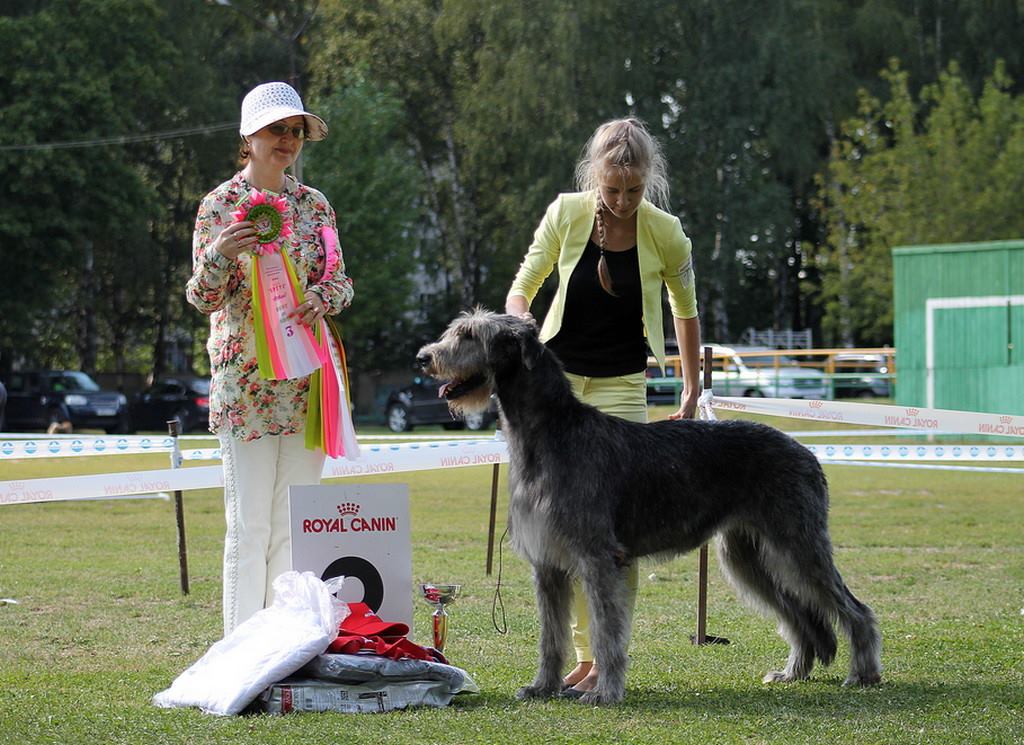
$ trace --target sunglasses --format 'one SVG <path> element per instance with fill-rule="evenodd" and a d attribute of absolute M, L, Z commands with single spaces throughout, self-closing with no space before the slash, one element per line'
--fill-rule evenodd
<path fill-rule="evenodd" d="M 281 122 L 276 122 L 265 127 L 272 135 L 280 137 L 290 132 L 297 140 L 304 140 L 307 134 L 304 126 L 297 126 L 293 127 Z"/>

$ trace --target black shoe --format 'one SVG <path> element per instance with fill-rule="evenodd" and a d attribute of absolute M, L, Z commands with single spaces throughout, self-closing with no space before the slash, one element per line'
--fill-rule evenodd
<path fill-rule="evenodd" d="M 566 699 L 577 700 L 581 698 L 588 691 L 582 691 L 572 686 L 568 686 L 563 688 L 559 695 L 560 698 Z"/>

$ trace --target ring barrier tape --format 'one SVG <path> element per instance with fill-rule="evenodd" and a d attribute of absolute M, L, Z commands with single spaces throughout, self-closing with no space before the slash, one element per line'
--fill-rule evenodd
<path fill-rule="evenodd" d="M 427 432 L 412 434 L 376 434 L 368 437 L 374 440 L 419 440 L 440 439 L 444 440 L 455 439 L 479 439 L 482 433 L 468 434 L 452 434 L 448 432 L 441 432 L 433 433 Z M 48 434 L 43 437 L 37 434 L 27 433 L 4 433 L 0 442 L 7 440 L 68 440 L 88 438 L 97 438 L 115 439 L 112 435 Z M 178 439 L 218 441 L 218 436 L 206 433 L 204 434 L 181 434 Z M 163 438 L 165 435 L 125 435 L 115 437 L 119 439 L 123 438 L 130 441 L 146 439 Z"/>
<path fill-rule="evenodd" d="M 0 439 L 0 461 L 12 459 L 68 457 L 124 454 L 128 455 L 148 453 L 173 452 L 174 438 L 167 436 L 113 436 L 95 435 L 47 436 L 41 438 L 37 435 L 5 434 Z M 422 440 L 479 440 L 482 435 L 437 435 L 433 438 L 429 435 L 420 436 L 410 435 L 376 435 L 365 439 L 376 441 Z M 208 435 L 199 437 L 183 436 L 178 440 L 208 440 L 217 441 L 217 436 Z M 219 459 L 219 448 L 215 448 L 217 455 L 213 458 L 192 458 L 197 459 Z"/>
<path fill-rule="evenodd" d="M 0 460 L 31 458 L 41 458 L 106 455 L 111 454 L 136 454 L 158 452 L 171 452 L 173 448 L 173 438 L 169 436 L 84 436 L 64 438 L 47 437 L 43 438 L 27 438 L 11 439 L 6 433 L 0 441 Z"/>
<path fill-rule="evenodd" d="M 70 437 L 64 440 L 26 435 L 5 434 L 4 439 L 0 439 L 0 461 L 39 458 L 48 458 L 173 452 L 173 440 L 169 437 L 139 437 L 135 438 L 83 435 Z M 919 436 L 933 434 L 923 430 L 870 429 L 866 430 L 826 430 L 792 431 L 786 433 L 797 439 L 831 437 Z M 441 441 L 479 440 L 481 436 L 468 436 L 446 437 L 442 435 L 417 437 L 412 435 L 373 435 L 360 441 L 429 441 L 433 439 Z M 220 448 L 182 450 L 183 460 L 220 460 Z M 207 436 L 198 438 L 190 437 L 178 439 L 217 441 L 217 437 Z"/>
<path fill-rule="evenodd" d="M 808 445 L 804 445 L 823 462 L 858 461 L 868 460 L 890 462 L 897 461 L 1024 461 L 1024 447 L 1018 446 L 988 445 L 864 445 L 842 444 Z"/>
<path fill-rule="evenodd" d="M 969 412 L 952 410 L 832 401 L 764 398 L 730 398 L 714 396 L 713 407 L 721 409 L 766 414 L 800 419 L 861 424 L 886 427 L 910 428 L 931 433 L 1011 436 L 1024 438 L 1024 416 Z"/>
<path fill-rule="evenodd" d="M 452 440 L 478 440 L 484 437 L 493 436 L 492 432 L 478 432 L 474 434 L 452 434 L 448 432 L 437 432 L 439 433 L 393 434 L 385 434 L 373 435 L 359 438 L 360 440 L 387 441 L 410 441 L 441 440 L 445 441 Z"/>
<path fill-rule="evenodd" d="M 223 487 L 223 471 L 220 465 L 179 468 L 22 480 L 0 481 L 0 505 L 40 502 L 118 497 L 155 492 Z M 486 439 L 362 446 L 360 458 L 352 461 L 344 459 L 326 459 L 322 475 L 325 479 L 494 464 L 507 462 L 507 446 L 503 440 Z"/>
<path fill-rule="evenodd" d="M 223 469 L 219 466 L 206 466 L 197 468 L 159 469 L 131 472 L 72 476 L 0 482 L 0 505 L 7 504 L 120 497 L 158 492 L 209 488 L 221 485 Z"/>
<path fill-rule="evenodd" d="M 913 437 L 918 437 L 934 435 L 935 433 L 922 430 L 908 429 L 866 429 L 862 430 L 809 430 L 787 431 L 786 433 L 797 439 L 828 437 L 898 437 L 902 436 Z M 953 434 L 968 434 L 960 432 L 955 433 L 943 432 L 942 436 Z"/>
<path fill-rule="evenodd" d="M 1024 447 L 1018 446 L 984 445 L 873 445 L 839 444 L 815 445 L 804 445 L 823 461 L 857 460 L 898 461 L 940 461 L 944 460 L 971 461 L 1024 461 Z M 218 461 L 222 458 L 220 448 L 207 449 L 183 450 L 180 455 L 184 461 Z M 421 444 L 413 444 L 410 449 L 436 447 L 445 443 L 426 442 Z"/>
<path fill-rule="evenodd" d="M 181 453 L 182 460 L 189 461 L 221 461 L 221 448 L 207 448 L 205 449 L 183 450 Z"/>
<path fill-rule="evenodd" d="M 821 460 L 822 465 L 848 466 L 877 467 L 929 470 L 960 471 L 982 473 L 1009 473 L 1024 474 L 1024 468 L 998 467 L 979 467 L 936 464 L 903 463 L 852 461 L 835 461 Z"/>
<path fill-rule="evenodd" d="M 891 427 L 913 427 L 928 433 L 956 431 L 978 434 L 1024 437 L 1024 417 L 930 409 L 909 409 L 887 405 L 780 399 L 719 398 L 708 395 L 703 403 L 723 409 Z M 195 467 L 23 480 L 0 481 L 0 505 L 49 501 L 115 498 L 159 492 L 223 487 L 221 466 L 199 466 Z M 329 459 L 324 464 L 323 479 L 507 463 L 507 446 L 499 431 L 490 439 L 453 439 L 405 443 L 366 445 L 357 460 Z M 996 445 L 839 445 L 807 445 L 823 463 L 842 465 L 900 465 L 899 461 L 1007 462 L 1024 460 L 1024 447 Z M 138 447 L 140 452 L 175 452 L 174 438 L 130 437 L 94 438 L 92 454 L 117 454 Z M 50 443 L 65 444 L 59 437 L 19 441 L 22 446 L 37 443 L 30 453 L 23 446 L 21 457 L 57 457 L 79 453 L 87 447 L 88 437 L 67 439 L 67 450 Z M 181 451 L 181 460 L 198 461 L 219 459 L 219 448 Z M 1000 469 L 921 464 L 917 468 L 951 468 L 974 471 L 1024 473 L 1024 468 Z M 10 441 L 0 441 L 0 451 Z"/>

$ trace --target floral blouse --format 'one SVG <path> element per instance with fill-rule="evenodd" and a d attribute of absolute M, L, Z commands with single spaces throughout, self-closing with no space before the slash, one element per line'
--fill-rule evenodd
<path fill-rule="evenodd" d="M 292 434 L 304 431 L 309 376 L 290 380 L 265 380 L 259 375 L 255 344 L 250 276 L 252 256 L 247 252 L 232 260 L 217 252 L 211 245 L 222 229 L 231 224 L 237 203 L 253 188 L 239 172 L 204 197 L 199 208 L 193 238 L 193 273 L 185 288 L 188 301 L 211 318 L 211 332 L 207 346 L 211 361 L 210 430 L 215 433 L 227 433 L 238 440 L 251 441 L 266 435 Z M 349 306 L 353 297 L 352 280 L 346 275 L 343 257 L 328 276 L 324 276 L 325 254 L 320 237 L 321 226 L 336 227 L 335 213 L 323 194 L 288 177 L 282 194 L 287 200 L 293 234 L 284 240 L 301 286 L 316 293 L 332 315 Z"/>

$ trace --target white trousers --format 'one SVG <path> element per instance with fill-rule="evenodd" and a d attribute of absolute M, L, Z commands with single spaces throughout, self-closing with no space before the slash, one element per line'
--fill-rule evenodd
<path fill-rule="evenodd" d="M 223 467 L 226 528 L 223 569 L 223 619 L 225 636 L 241 623 L 273 601 L 272 580 L 291 568 L 288 486 L 319 484 L 325 457 L 322 450 L 305 449 L 303 432 L 294 435 L 266 436 L 250 442 L 242 442 L 226 434 L 220 434 Z"/>

